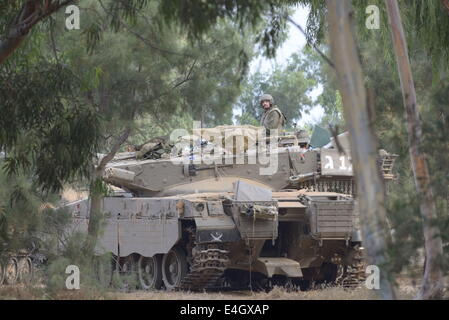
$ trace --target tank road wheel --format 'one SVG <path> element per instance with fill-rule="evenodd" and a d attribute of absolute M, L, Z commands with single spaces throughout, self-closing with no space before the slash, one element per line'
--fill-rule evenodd
<path fill-rule="evenodd" d="M 182 279 L 186 276 L 187 272 L 187 263 L 186 256 L 183 250 L 178 247 L 173 247 L 169 252 L 164 255 L 162 263 L 162 269 L 163 281 L 167 290 L 171 291 L 180 286 Z"/>
<path fill-rule="evenodd" d="M 14 285 L 18 277 L 18 262 L 16 258 L 10 258 L 4 267 L 5 271 L 5 284 Z"/>
<path fill-rule="evenodd" d="M 32 281 L 34 272 L 33 267 L 32 260 L 28 257 L 24 257 L 20 259 L 18 263 L 18 278 L 21 283 L 29 283 Z"/>
<path fill-rule="evenodd" d="M 149 290 L 160 289 L 162 284 L 162 260 L 160 255 L 156 255 L 152 257 L 146 257 L 140 256 L 138 263 L 138 273 L 139 277 L 140 285 L 144 290 Z"/>

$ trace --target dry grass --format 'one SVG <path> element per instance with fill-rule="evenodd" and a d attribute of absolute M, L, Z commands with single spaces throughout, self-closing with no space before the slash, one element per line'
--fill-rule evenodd
<path fill-rule="evenodd" d="M 80 290 L 60 290 L 51 294 L 46 288 L 42 281 L 37 281 L 34 286 L 17 285 L 13 286 L 0 286 L 0 299 L 36 300 L 54 300 L 52 299 L 61 300 L 374 300 L 379 299 L 375 291 L 364 288 L 352 289 L 347 289 L 340 287 L 327 287 L 306 291 L 295 291 L 280 287 L 276 287 L 268 293 L 262 292 L 241 291 L 219 292 L 177 292 L 155 291 L 137 291 L 131 292 L 107 291 L 97 288 L 83 288 Z M 398 286 L 398 299 L 404 300 L 413 299 L 416 295 L 419 289 L 420 279 L 414 277 L 408 273 L 403 273 L 395 278 Z M 449 284 L 449 277 L 445 278 L 445 289 Z M 449 299 L 449 291 L 446 289 L 445 295 L 444 299 Z"/>
<path fill-rule="evenodd" d="M 353 300 L 360 299 L 364 300 L 375 299 L 375 295 L 367 290 L 358 289 L 349 291 L 341 288 L 329 288 L 321 290 L 316 290 L 304 292 L 289 292 L 283 288 L 276 287 L 268 293 L 246 291 L 234 292 L 211 293 L 205 292 L 201 293 L 185 292 L 140 292 L 113 294 L 112 297 L 116 299 L 133 300 Z"/>
<path fill-rule="evenodd" d="M 0 287 L 0 300 L 101 300 L 116 299 L 111 294 L 94 288 L 90 288 L 79 290 L 60 290 L 54 293 L 47 290 L 42 286 L 32 286 L 16 285 L 12 286 L 7 285 Z"/>
<path fill-rule="evenodd" d="M 306 291 L 291 291 L 280 287 L 276 287 L 268 293 L 262 292 L 241 291 L 227 292 L 176 292 L 154 291 L 138 291 L 126 293 L 122 292 L 107 292 L 93 288 L 89 288 L 71 291 L 65 290 L 61 290 L 55 293 L 48 293 L 43 286 L 38 286 L 32 287 L 20 285 L 14 286 L 4 286 L 0 288 L 0 299 L 15 300 L 40 300 L 44 299 L 57 300 L 374 300 L 379 299 L 374 290 L 369 290 L 364 288 L 354 289 L 345 289 L 341 287 L 330 287 Z M 411 285 L 403 281 L 399 290 L 399 299 L 413 299 L 418 289 L 418 288 Z"/>
<path fill-rule="evenodd" d="M 21 285 L 9 286 L 5 285 L 0 287 L 0 299 L 5 300 L 34 300 L 38 299 L 43 296 L 43 290 L 39 288 L 32 287 L 28 287 Z"/>
<path fill-rule="evenodd" d="M 162 291 L 156 292 L 149 292 L 141 291 L 129 293 L 111 293 L 111 298 L 115 299 L 132 300 L 374 300 L 379 299 L 374 290 L 370 290 L 362 288 L 356 289 L 347 289 L 340 287 L 330 287 L 307 291 L 291 291 L 280 287 L 276 287 L 268 293 L 260 292 L 243 291 L 235 292 L 223 292 L 219 293 L 211 292 L 196 293 L 192 292 L 166 292 Z M 407 287 L 399 289 L 399 300 L 412 299 L 417 292 L 417 288 Z"/>

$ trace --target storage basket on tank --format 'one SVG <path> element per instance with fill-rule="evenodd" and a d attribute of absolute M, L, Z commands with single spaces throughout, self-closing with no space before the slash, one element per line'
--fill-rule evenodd
<path fill-rule="evenodd" d="M 337 239 L 348 240 L 351 236 L 354 230 L 355 206 L 355 202 L 351 197 L 342 195 L 327 195 L 318 195 L 314 196 L 304 196 L 303 200 L 307 207 L 306 212 L 309 218 L 310 224 L 310 231 L 313 237 L 320 240 L 333 239 Z"/>

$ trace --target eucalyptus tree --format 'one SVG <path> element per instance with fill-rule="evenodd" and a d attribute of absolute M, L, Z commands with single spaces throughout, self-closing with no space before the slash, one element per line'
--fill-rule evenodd
<path fill-rule="evenodd" d="M 159 14 L 163 16 L 165 21 L 179 23 L 186 27 L 190 37 L 198 37 L 206 31 L 220 19 L 227 17 L 234 21 L 240 27 L 250 24 L 255 26 L 267 12 L 273 14 L 280 8 L 299 2 L 291 0 L 269 0 L 265 1 L 249 0 L 217 1 L 210 1 L 190 0 L 186 1 L 172 0 L 161 1 L 157 0 L 117 0 L 109 3 L 111 27 L 116 30 L 122 26 L 121 18 L 135 19 L 138 13 L 145 8 L 152 5 L 157 5 Z M 13 0 L 0 3 L 0 65 L 18 49 L 28 37 L 33 28 L 40 25 L 57 12 L 71 4 L 80 5 L 84 4 L 90 0 Z M 271 26 L 262 36 L 265 43 L 275 43 L 279 34 L 282 30 L 282 25 L 286 23 L 277 15 L 271 15 Z M 96 24 L 92 22 L 90 31 L 87 35 L 88 41 L 94 43 L 99 32 Z M 274 54 L 273 47 L 266 46 Z"/>
<path fill-rule="evenodd" d="M 345 120 L 347 125 L 351 144 L 351 156 L 354 167 L 358 198 L 358 205 L 361 221 L 361 227 L 364 239 L 364 244 L 367 248 L 369 264 L 377 265 L 381 271 L 379 294 L 383 299 L 395 299 L 396 295 L 394 283 L 385 265 L 388 261 L 387 248 L 392 243 L 388 231 L 385 205 L 385 188 L 377 161 L 378 149 L 376 136 L 372 130 L 371 121 L 368 110 L 368 101 L 363 73 L 355 39 L 351 17 L 351 0 L 335 1 L 327 0 L 329 30 L 332 56 L 336 71 L 343 102 Z"/>
<path fill-rule="evenodd" d="M 398 6 L 397 1 L 386 0 L 385 2 L 387 9 L 393 41 L 394 50 L 396 55 L 406 114 L 410 151 L 410 155 L 415 181 L 416 188 L 420 195 L 420 208 L 423 220 L 423 232 L 425 241 L 426 257 L 424 276 L 420 292 L 418 297 L 427 299 L 432 298 L 439 298 L 442 296 L 443 284 L 443 275 L 439 261 L 442 258 L 443 252 L 440 228 L 432 224 L 436 217 L 436 205 L 433 191 L 431 186 L 428 165 L 426 160 L 427 154 L 423 151 L 422 126 L 418 109 L 415 87 L 410 65 L 408 54 L 407 47 Z"/>
<path fill-rule="evenodd" d="M 33 180 L 45 189 L 51 191 L 58 191 L 62 186 L 63 182 L 76 176 L 87 176 L 88 172 L 86 168 L 95 151 L 100 125 L 97 113 L 79 97 L 82 95 L 81 83 L 70 68 L 46 57 L 42 50 L 40 38 L 28 44 L 22 50 L 22 55 L 13 57 L 0 66 L 0 112 L 0 149 L 4 154 L 2 165 L 9 174 L 15 174 L 22 169 L 32 172 Z"/>
<path fill-rule="evenodd" d="M 414 56 L 423 54 L 427 56 L 432 67 L 430 73 L 433 80 L 429 88 L 443 81 L 446 77 L 448 66 L 447 61 L 449 50 L 448 23 L 449 25 L 447 1 L 398 1 L 403 23 L 407 26 L 405 33 L 408 43 L 404 44 L 404 36 L 400 45 L 397 37 L 400 33 L 397 26 L 392 23 L 392 31 L 400 74 L 401 82 L 408 112 L 407 121 L 410 129 L 408 133 L 413 172 L 416 178 L 417 196 L 420 202 L 425 238 L 426 255 L 425 274 L 420 297 L 437 297 L 441 291 L 439 285 L 441 277 L 442 257 L 441 235 L 437 225 L 437 205 L 438 199 L 434 198 L 432 188 L 435 180 L 440 180 L 437 173 L 440 171 L 434 167 L 433 176 L 428 173 L 426 169 L 428 160 L 435 163 L 434 159 L 426 159 L 425 151 L 419 137 L 422 130 L 420 126 L 416 110 L 417 103 L 414 92 L 410 70 L 406 68 L 408 59 L 407 52 L 407 45 L 411 54 L 410 60 L 414 60 Z M 392 16 L 391 4 L 396 4 L 397 2 L 387 1 L 385 6 L 384 1 L 356 1 L 354 5 L 353 15 L 359 26 L 358 31 L 359 39 L 365 41 L 376 38 L 377 46 L 382 47 L 381 56 L 390 63 L 388 68 L 394 67 L 394 52 L 389 39 L 390 35 L 390 29 L 387 18 Z M 325 6 L 316 1 L 312 1 L 311 14 L 308 25 L 309 38 L 318 41 L 324 38 L 326 23 L 324 19 Z M 368 5 L 376 5 L 379 10 L 381 22 L 378 29 L 372 30 L 365 27 L 366 18 L 365 11 Z M 445 192 L 447 198 L 447 187 L 437 191 L 437 193 Z M 416 111 L 410 113 L 414 105 Z M 373 41 L 368 43 L 373 46 Z M 445 117 L 445 111 L 441 116 Z M 432 292 L 432 288 L 438 288 Z"/>

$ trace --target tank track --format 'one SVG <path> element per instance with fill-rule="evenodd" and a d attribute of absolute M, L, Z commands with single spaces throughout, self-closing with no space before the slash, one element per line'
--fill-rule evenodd
<path fill-rule="evenodd" d="M 354 289 L 361 288 L 364 284 L 366 279 L 366 275 L 365 271 L 366 267 L 366 262 L 363 256 L 363 251 L 358 248 L 355 251 L 352 264 L 345 267 L 340 277 L 337 277 L 336 284 L 349 289 Z"/>
<path fill-rule="evenodd" d="M 178 289 L 196 291 L 206 289 L 211 289 L 217 287 L 217 284 L 222 277 L 229 261 L 229 252 L 222 243 L 202 243 L 200 244 L 196 244 L 192 251 L 191 265 L 189 273 L 183 279 Z"/>

